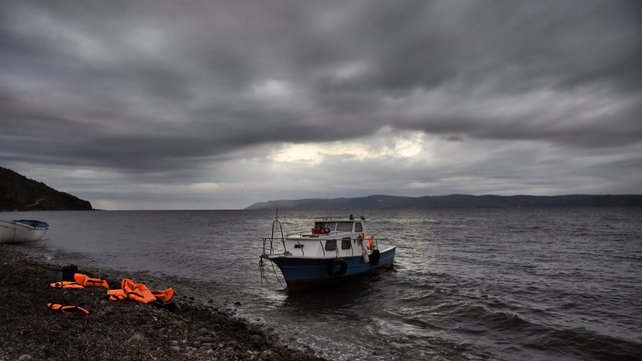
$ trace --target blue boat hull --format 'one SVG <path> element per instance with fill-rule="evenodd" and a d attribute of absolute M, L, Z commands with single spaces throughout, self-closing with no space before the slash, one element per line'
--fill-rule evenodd
<path fill-rule="evenodd" d="M 34 228 L 35 229 L 48 229 L 49 225 L 45 222 L 37 220 L 32 220 L 20 219 L 22 220 L 17 220 L 14 222 L 22 224 L 27 225 Z"/>
<path fill-rule="evenodd" d="M 296 291 L 330 285 L 346 279 L 354 278 L 371 273 L 380 272 L 388 269 L 392 267 L 395 255 L 396 247 L 391 247 L 380 253 L 379 261 L 375 264 L 364 261 L 362 255 L 337 258 L 309 258 L 286 256 L 273 256 L 269 257 L 280 269 L 288 286 L 288 291 Z"/>

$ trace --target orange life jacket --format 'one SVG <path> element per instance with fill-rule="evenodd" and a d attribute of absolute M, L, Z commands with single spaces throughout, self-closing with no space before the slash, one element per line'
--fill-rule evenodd
<path fill-rule="evenodd" d="M 126 293 L 129 299 L 137 301 L 145 304 L 156 301 L 156 299 L 149 289 L 145 285 L 141 283 L 137 283 L 130 279 L 122 279 L 122 288 Z"/>
<path fill-rule="evenodd" d="M 72 305 L 65 305 L 49 303 L 48 302 L 47 307 L 50 309 L 54 311 L 63 313 L 64 314 L 76 314 L 89 315 L 90 312 L 86 309 L 78 306 Z"/>
<path fill-rule="evenodd" d="M 167 302 L 171 300 L 174 294 L 174 291 L 171 287 L 163 291 L 157 290 L 151 290 L 152 294 L 153 294 L 157 301 L 166 302 Z"/>
<path fill-rule="evenodd" d="M 137 283 L 130 279 L 123 279 L 121 282 L 121 289 L 115 290 L 108 290 L 107 292 L 110 297 L 110 300 L 123 300 L 128 299 L 140 302 L 146 304 L 158 300 L 164 302 L 169 301 L 173 296 L 174 291 L 170 288 L 164 291 L 150 290 L 142 283 Z"/>
<path fill-rule="evenodd" d="M 76 289 L 80 289 L 84 288 L 84 286 L 76 282 L 70 281 L 59 281 L 61 282 L 50 283 L 50 287 L 55 288 Z"/>
<path fill-rule="evenodd" d="M 128 299 L 127 298 L 127 294 L 121 289 L 111 289 L 113 290 L 108 290 L 107 293 L 109 295 L 109 299 L 113 301 L 122 300 Z"/>
<path fill-rule="evenodd" d="M 367 247 L 370 251 L 373 247 L 373 240 L 372 236 L 368 235 L 366 235 L 365 238 L 367 241 Z"/>
<path fill-rule="evenodd" d="M 89 277 L 86 275 L 78 273 L 75 273 L 74 276 L 75 281 L 80 284 L 86 287 L 92 286 L 93 287 L 103 287 L 109 289 L 108 281 L 97 278 L 93 278 Z"/>

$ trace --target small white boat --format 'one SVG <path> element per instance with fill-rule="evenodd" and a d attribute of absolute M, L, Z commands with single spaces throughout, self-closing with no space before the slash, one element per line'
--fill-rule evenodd
<path fill-rule="evenodd" d="M 0 243 L 15 243 L 32 242 L 41 240 L 48 230 L 49 226 L 46 222 L 35 220 L 18 220 L 8 221 L 0 220 Z"/>
<path fill-rule="evenodd" d="M 272 228 L 272 236 L 263 240 L 263 252 L 260 265 L 263 266 L 263 259 L 271 261 L 279 267 L 287 284 L 288 291 L 296 291 L 333 284 L 349 278 L 355 278 L 370 273 L 383 271 L 392 267 L 395 255 L 396 247 L 388 245 L 379 245 L 374 237 L 365 233 L 365 217 L 350 217 L 338 219 L 329 217 L 318 218 L 314 219 L 314 226 L 308 231 L 285 235 L 278 219 L 274 221 Z"/>

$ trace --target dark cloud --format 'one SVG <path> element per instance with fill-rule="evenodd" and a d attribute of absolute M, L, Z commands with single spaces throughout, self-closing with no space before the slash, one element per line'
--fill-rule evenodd
<path fill-rule="evenodd" d="M 285 143 L 324 143 L 362 139 L 386 129 L 422 132 L 432 138 L 456 140 L 461 147 L 469 142 L 529 142 L 579 155 L 594 149 L 616 149 L 624 155 L 624 146 L 638 147 L 642 136 L 642 90 L 642 29 L 639 25 L 642 11 L 638 1 L 545 1 L 518 3 L 503 1 L 406 1 L 384 2 L 360 1 L 201 1 L 0 1 L 0 127 L 0 161 L 28 169 L 30 163 L 101 169 L 168 182 L 203 180 L 223 164 L 252 157 Z M 400 171 L 395 167 L 381 178 L 395 180 Z M 629 152 L 613 164 L 631 164 Z M 404 172 L 425 168 L 416 163 Z M 493 169 L 499 174 L 511 172 Z"/>

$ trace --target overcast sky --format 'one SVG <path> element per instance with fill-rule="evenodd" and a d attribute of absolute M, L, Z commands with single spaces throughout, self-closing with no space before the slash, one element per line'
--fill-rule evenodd
<path fill-rule="evenodd" d="M 0 0 L 0 165 L 87 200 L 101 209 L 241 209 L 255 202 L 276 199 L 352 197 L 379 194 L 414 196 L 451 194 L 550 195 L 577 193 L 642 193 L 642 2 L 635 0 L 463 1 L 265 1 L 161 1 L 103 0 L 61 1 Z"/>

